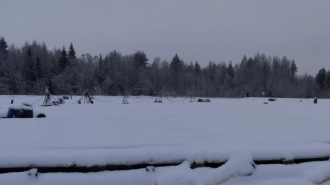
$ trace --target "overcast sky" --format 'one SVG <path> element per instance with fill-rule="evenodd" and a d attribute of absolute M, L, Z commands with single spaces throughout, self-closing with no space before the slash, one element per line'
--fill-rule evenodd
<path fill-rule="evenodd" d="M 330 1 L 325 0 L 204 0 L 69 0 L 0 0 L 0 36 L 4 36 L 8 43 L 20 47 L 27 41 L 45 42 L 49 49 L 67 47 L 72 42 L 78 55 L 89 52 L 93 55 L 106 54 L 115 49 L 123 54 L 131 54 L 139 50 L 145 51 L 150 63 L 158 56 L 169 61 L 177 53 L 186 63 L 197 60 L 202 66 L 206 66 L 209 61 L 222 62 L 220 61 L 239 63 L 244 55 L 253 56 L 258 52 L 273 56 L 281 56 L 285 55 L 290 59 L 295 59 L 300 74 L 307 72 L 314 76 L 321 67 L 330 68 Z"/>

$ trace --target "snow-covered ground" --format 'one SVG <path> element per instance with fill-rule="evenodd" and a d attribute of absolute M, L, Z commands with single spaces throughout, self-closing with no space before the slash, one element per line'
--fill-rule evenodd
<path fill-rule="evenodd" d="M 153 103 L 154 99 L 147 97 L 132 97 L 128 99 L 129 104 L 122 104 L 122 98 L 96 96 L 93 104 L 77 104 L 78 96 L 66 101 L 65 105 L 46 107 L 41 106 L 43 99 L 34 104 L 34 111 L 44 112 L 47 117 L 39 119 L 0 119 L 0 167 L 49 166 L 88 166 L 112 164 L 129 164 L 179 162 L 187 161 L 176 167 L 165 167 L 157 168 L 152 172 L 148 172 L 144 169 L 125 171 L 90 173 L 86 174 L 74 173 L 56 173 L 42 174 L 35 178 L 28 176 L 27 172 L 0 174 L 0 182 L 9 182 L 7 184 L 126 184 L 173 184 L 181 182 L 196 184 L 216 184 L 220 182 L 224 184 L 319 184 L 330 176 L 330 167 L 326 166 L 329 162 L 317 162 L 294 165 L 259 165 L 254 169 L 250 169 L 248 159 L 241 162 L 238 166 L 233 162 L 233 167 L 227 164 L 216 169 L 204 168 L 190 169 L 188 164 L 195 162 L 199 163 L 207 162 L 235 161 L 236 156 L 251 156 L 255 159 L 267 159 L 280 158 L 288 160 L 301 157 L 317 157 L 330 156 L 330 122 L 330 100 L 319 100 L 318 104 L 314 104 L 312 99 L 281 99 L 275 102 L 263 103 L 269 100 L 265 98 L 222 99 L 210 99 L 212 103 L 191 103 L 188 99 L 178 98 L 163 99 L 163 103 Z M 42 96 L 0 96 L 0 114 L 7 111 L 11 99 L 14 99 L 14 104 L 19 105 L 23 102 L 34 103 Z M 314 174 L 309 169 L 315 169 L 322 172 Z M 251 173 L 240 173 L 244 169 Z"/>

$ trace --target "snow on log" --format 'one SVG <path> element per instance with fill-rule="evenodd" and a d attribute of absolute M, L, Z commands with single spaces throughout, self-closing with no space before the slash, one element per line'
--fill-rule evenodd
<path fill-rule="evenodd" d="M 191 166 L 190 162 L 186 161 L 185 161 L 171 170 L 171 171 L 160 176 L 157 180 L 157 185 L 181 185 L 185 184 L 194 185 L 203 185 L 202 181 L 198 178 L 194 172 L 190 167 Z"/>
<path fill-rule="evenodd" d="M 256 167 L 256 165 L 254 164 L 252 156 L 248 154 L 237 155 L 230 158 L 224 165 L 217 168 L 211 173 L 206 176 L 208 177 L 204 177 L 204 182 L 202 182 L 206 185 L 220 184 L 225 182 L 231 178 L 235 177 L 236 176 L 250 176 L 255 171 Z"/>

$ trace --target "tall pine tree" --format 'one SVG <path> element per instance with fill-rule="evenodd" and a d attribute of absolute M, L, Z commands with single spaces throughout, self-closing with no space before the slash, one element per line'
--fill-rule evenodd
<path fill-rule="evenodd" d="M 4 38 L 2 37 L 0 37 L 0 94 L 7 93 L 8 91 L 7 92 L 8 86 L 7 88 L 8 81 L 7 83 L 8 79 L 7 76 L 8 70 L 6 70 L 5 65 L 4 65 L 7 59 L 8 53 L 8 45 Z"/>
<path fill-rule="evenodd" d="M 234 73 L 234 69 L 232 65 L 232 64 L 231 60 L 227 68 L 227 73 L 229 78 L 228 79 L 228 83 L 230 88 L 233 88 L 234 86 L 234 75 L 235 77 Z"/>
<path fill-rule="evenodd" d="M 68 54 L 69 59 L 76 59 L 76 53 L 72 43 L 71 43 L 69 47 Z"/>
<path fill-rule="evenodd" d="M 7 57 L 8 51 L 8 45 L 4 38 L 5 37 L 0 37 L 0 65 L 2 61 L 1 60 Z"/>
<path fill-rule="evenodd" d="M 35 62 L 33 59 L 33 54 L 30 46 L 27 51 L 27 53 L 26 60 L 25 58 L 28 67 L 27 70 L 27 76 L 26 76 L 29 81 L 31 82 L 35 82 L 37 79 L 37 74 Z"/>
<path fill-rule="evenodd" d="M 294 60 L 291 62 L 290 69 L 290 74 L 292 78 L 296 75 L 298 69 Z"/>
<path fill-rule="evenodd" d="M 37 78 L 39 79 L 43 77 L 41 65 L 41 59 L 40 58 L 38 53 L 36 57 L 36 63 L 35 61 L 36 67 Z"/>
<path fill-rule="evenodd" d="M 181 81 L 180 77 L 180 74 L 183 66 L 183 62 L 181 60 L 178 56 L 177 53 L 173 58 L 170 64 L 170 67 L 172 75 L 172 84 L 173 90 L 177 93 L 178 93 L 180 88 L 179 89 L 180 79 Z"/>
<path fill-rule="evenodd" d="M 134 55 L 134 57 L 135 67 L 139 69 L 144 68 L 148 65 L 148 59 L 146 55 L 143 51 L 141 52 L 142 51 L 137 51 Z"/>
<path fill-rule="evenodd" d="M 60 72 L 63 72 L 66 68 L 68 65 L 68 57 L 67 52 L 64 46 L 63 45 L 63 49 L 62 49 L 60 58 L 59 65 Z"/>
<path fill-rule="evenodd" d="M 322 91 L 325 84 L 326 76 L 326 70 L 323 68 L 319 70 L 318 74 L 317 74 L 315 79 L 317 84 L 318 86 L 319 84 L 319 86 Z"/>

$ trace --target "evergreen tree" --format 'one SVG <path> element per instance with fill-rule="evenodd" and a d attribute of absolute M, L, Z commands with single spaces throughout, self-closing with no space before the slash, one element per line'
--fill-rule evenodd
<path fill-rule="evenodd" d="M 148 64 L 148 59 L 146 55 L 143 51 L 141 52 L 142 51 L 137 51 L 134 55 L 134 59 L 136 68 L 140 69 L 141 68 L 145 68 Z"/>
<path fill-rule="evenodd" d="M 28 46 L 25 56 L 25 64 L 26 68 L 22 69 L 25 71 L 23 71 L 25 75 L 25 92 L 29 94 L 35 93 L 36 87 L 37 75 L 35 61 L 33 57 L 33 55 L 32 51 L 31 46 Z"/>
<path fill-rule="evenodd" d="M 290 71 L 291 78 L 292 76 L 293 78 L 296 74 L 298 69 L 294 60 L 291 62 Z"/>
<path fill-rule="evenodd" d="M 235 77 L 234 73 L 234 69 L 232 65 L 232 64 L 231 60 L 227 68 L 227 73 L 229 77 L 229 81 L 228 82 L 230 87 L 233 88 L 234 86 L 234 75 Z"/>
<path fill-rule="evenodd" d="M 102 52 L 101 54 L 100 52 L 98 62 L 100 70 L 101 68 L 102 70 L 105 66 L 104 61 L 102 56 Z"/>
<path fill-rule="evenodd" d="M 145 71 L 148 66 L 149 66 L 147 60 L 148 62 L 148 59 L 146 55 L 143 51 L 138 51 L 134 54 L 133 58 L 134 64 L 134 70 L 132 74 L 133 79 L 132 80 L 134 85 L 132 86 L 135 88 L 145 88 L 143 82 L 144 84 L 145 79 L 143 78 L 146 77 L 145 74 L 146 71 Z"/>
<path fill-rule="evenodd" d="M 182 61 L 181 60 L 178 56 L 177 53 L 173 58 L 170 64 L 171 69 L 176 72 L 177 72 L 181 69 L 182 65 Z"/>
<path fill-rule="evenodd" d="M 262 65 L 262 69 L 263 73 L 262 76 L 263 92 L 267 93 L 264 95 L 268 96 L 272 96 L 271 92 L 270 92 L 269 88 L 270 74 L 271 76 L 270 72 L 271 70 L 270 63 L 266 61 L 264 61 Z"/>
<path fill-rule="evenodd" d="M 326 75 L 326 82 L 329 89 L 330 87 L 330 71 L 328 71 Z"/>
<path fill-rule="evenodd" d="M 3 37 L 0 37 L 0 94 L 4 94 L 4 93 L 8 92 L 7 89 L 7 84 L 8 78 L 6 77 L 8 72 L 8 70 L 6 70 L 5 63 L 7 59 L 8 53 L 8 47 L 7 43 Z"/>
<path fill-rule="evenodd" d="M 97 80 L 100 86 L 104 81 L 105 79 L 105 73 L 104 71 L 106 70 L 105 61 L 104 61 L 101 53 L 100 52 L 98 63 L 98 70 L 97 68 L 96 74 Z"/>
<path fill-rule="evenodd" d="M 194 69 L 195 68 L 196 77 L 197 76 L 201 75 L 200 74 L 201 68 L 197 61 L 195 63 Z"/>
<path fill-rule="evenodd" d="M 321 68 L 316 76 L 315 80 L 317 85 L 319 85 L 319 86 L 322 91 L 325 83 L 326 71 L 323 67 L 322 70 Z"/>
<path fill-rule="evenodd" d="M 39 54 L 37 54 L 36 59 L 36 63 L 35 61 L 36 66 L 36 70 L 37 76 L 38 79 L 42 78 L 43 74 L 42 73 L 41 64 L 41 60 L 39 56 Z"/>
<path fill-rule="evenodd" d="M 69 59 L 76 59 L 76 53 L 74 47 L 73 49 L 73 44 L 71 43 L 69 47 L 68 54 Z"/>
<path fill-rule="evenodd" d="M 62 49 L 60 58 L 59 65 L 60 72 L 63 72 L 66 68 L 68 65 L 68 57 L 67 52 L 64 46 L 63 45 L 63 49 Z"/>
<path fill-rule="evenodd" d="M 181 81 L 180 76 L 180 75 L 183 65 L 182 65 L 183 63 L 180 58 L 179 58 L 177 54 L 176 53 L 172 60 L 170 64 L 170 67 L 172 75 L 172 85 L 173 89 L 177 94 L 179 91 L 179 85 Z"/>
<path fill-rule="evenodd" d="M 8 45 L 4 38 L 5 37 L 0 37 L 0 65 L 2 61 L 2 60 L 6 58 L 8 53 Z"/>
<path fill-rule="evenodd" d="M 329 89 L 330 87 L 330 71 L 328 71 L 325 78 L 325 81 Z"/>
<path fill-rule="evenodd" d="M 37 75 L 35 63 L 32 57 L 33 57 L 33 54 L 30 46 L 27 51 L 27 55 L 26 60 L 28 68 L 27 69 L 27 79 L 32 82 L 35 82 L 37 79 Z"/>
<path fill-rule="evenodd" d="M 46 85 L 50 93 L 53 94 L 54 92 L 54 86 L 52 82 L 52 75 L 49 75 L 47 78 Z"/>

